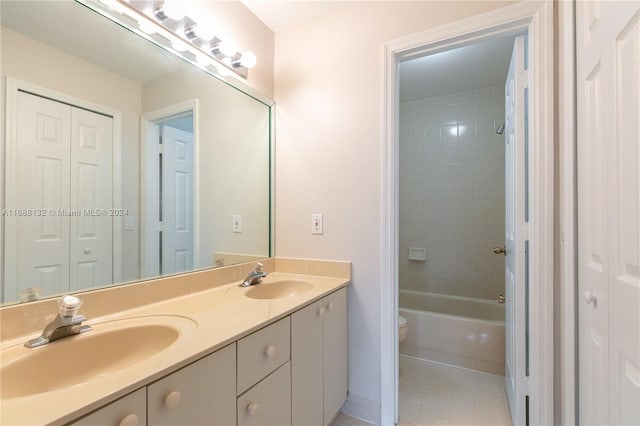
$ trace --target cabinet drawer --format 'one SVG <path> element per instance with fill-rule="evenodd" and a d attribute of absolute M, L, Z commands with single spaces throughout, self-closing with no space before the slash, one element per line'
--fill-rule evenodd
<path fill-rule="evenodd" d="M 240 395 L 263 378 L 289 360 L 290 356 L 290 318 L 287 317 L 258 331 L 238 341 L 237 352 L 237 394 Z"/>
<path fill-rule="evenodd" d="M 237 414 L 238 426 L 282 426 L 291 425 L 291 375 L 290 362 L 289 361 L 237 399 Z"/>
<path fill-rule="evenodd" d="M 93 426 L 97 425 L 112 426 L 143 426 L 147 424 L 147 412 L 146 408 L 147 402 L 146 388 L 142 388 L 106 406 L 71 424 L 71 426 Z"/>

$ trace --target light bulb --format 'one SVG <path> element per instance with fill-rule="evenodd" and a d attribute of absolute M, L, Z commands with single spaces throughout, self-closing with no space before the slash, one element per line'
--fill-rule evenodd
<path fill-rule="evenodd" d="M 237 49 L 236 44 L 232 42 L 227 40 L 225 41 L 221 41 L 218 46 L 219 49 L 222 54 L 228 57 L 232 57 L 237 53 Z"/>
<path fill-rule="evenodd" d="M 254 68 L 257 62 L 257 58 L 255 54 L 249 51 L 243 53 L 240 59 L 240 65 L 247 68 Z"/>
<path fill-rule="evenodd" d="M 166 16 L 172 19 L 177 21 L 182 19 L 186 15 L 179 1 L 173 0 L 168 0 L 162 5 L 162 9 Z"/>
<path fill-rule="evenodd" d="M 209 41 L 213 39 L 215 36 L 213 29 L 207 26 L 200 24 L 196 26 L 196 33 L 198 38 L 205 41 Z"/>

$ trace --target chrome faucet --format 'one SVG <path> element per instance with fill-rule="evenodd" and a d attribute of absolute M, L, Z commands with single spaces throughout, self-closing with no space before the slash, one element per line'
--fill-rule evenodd
<path fill-rule="evenodd" d="M 59 315 L 52 321 L 46 325 L 42 333 L 39 337 L 32 339 L 25 343 L 25 347 L 32 348 L 41 346 L 62 338 L 87 332 L 93 330 L 90 326 L 80 324 L 86 320 L 85 315 L 78 315 L 77 312 L 82 304 L 81 300 L 74 296 L 64 296 L 57 302 L 60 309 Z"/>
<path fill-rule="evenodd" d="M 262 278 L 266 277 L 269 274 L 262 270 L 263 266 L 262 262 L 256 262 L 253 270 L 247 275 L 243 281 L 239 286 L 242 287 L 247 287 L 253 285 L 259 284 L 262 282 Z"/>

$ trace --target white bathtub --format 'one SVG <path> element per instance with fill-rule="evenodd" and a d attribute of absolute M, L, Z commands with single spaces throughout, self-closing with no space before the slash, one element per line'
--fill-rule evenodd
<path fill-rule="evenodd" d="M 504 336 L 505 332 L 504 321 L 504 306 L 492 300 L 478 299 L 407 290 L 399 290 L 399 314 L 406 318 L 408 323 L 408 336 L 400 346 L 400 353 L 407 355 L 500 375 L 504 375 L 504 357 L 505 351 Z"/>

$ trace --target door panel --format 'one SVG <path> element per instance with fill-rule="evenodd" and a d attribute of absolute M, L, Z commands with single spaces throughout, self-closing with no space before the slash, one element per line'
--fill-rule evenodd
<path fill-rule="evenodd" d="M 89 288 L 112 283 L 113 260 L 112 255 L 113 233 L 113 162 L 112 154 L 113 134 L 112 118 L 73 107 L 71 127 L 71 173 L 72 177 L 70 186 L 71 210 L 80 214 L 71 218 L 70 282 L 72 290 Z"/>
<path fill-rule="evenodd" d="M 16 194 L 16 204 L 6 208 L 37 209 L 43 214 L 28 216 L 6 216 L 6 227 L 16 230 L 12 238 L 7 238 L 7 254 L 15 249 L 15 262 L 5 262 L 7 272 L 5 283 L 15 283 L 12 291 L 8 289 L 4 299 L 9 301 L 18 300 L 21 292 L 28 287 L 41 287 L 43 296 L 60 293 L 68 290 L 69 274 L 68 254 L 69 250 L 69 218 L 59 212 L 69 207 L 70 133 L 71 110 L 69 106 L 22 92 L 18 92 L 17 136 L 17 164 L 20 164 L 13 177 L 7 176 L 7 185 L 14 185 L 18 188 L 33 188 L 29 190 L 18 190 Z"/>
<path fill-rule="evenodd" d="M 525 165 L 524 122 L 525 118 L 524 95 L 526 80 L 524 73 L 524 36 L 519 36 L 515 41 L 505 88 L 505 247 L 506 251 L 505 270 L 505 382 L 510 411 L 515 424 L 524 424 L 525 414 L 524 404 L 525 400 L 525 294 L 524 240 L 525 236 Z"/>
<path fill-rule="evenodd" d="M 163 126 L 162 133 L 163 156 L 162 161 L 162 219 L 163 223 L 162 244 L 162 274 L 173 273 L 192 269 L 194 252 L 194 207 L 193 188 L 194 182 L 193 169 L 193 134 L 167 126 Z"/>
<path fill-rule="evenodd" d="M 640 2 L 594 2 L 576 2 L 578 154 L 578 252 L 579 368 L 579 419 L 581 424 L 640 424 L 640 327 L 638 319 L 640 307 L 640 176 L 638 169 L 640 162 L 639 144 L 640 132 Z"/>

